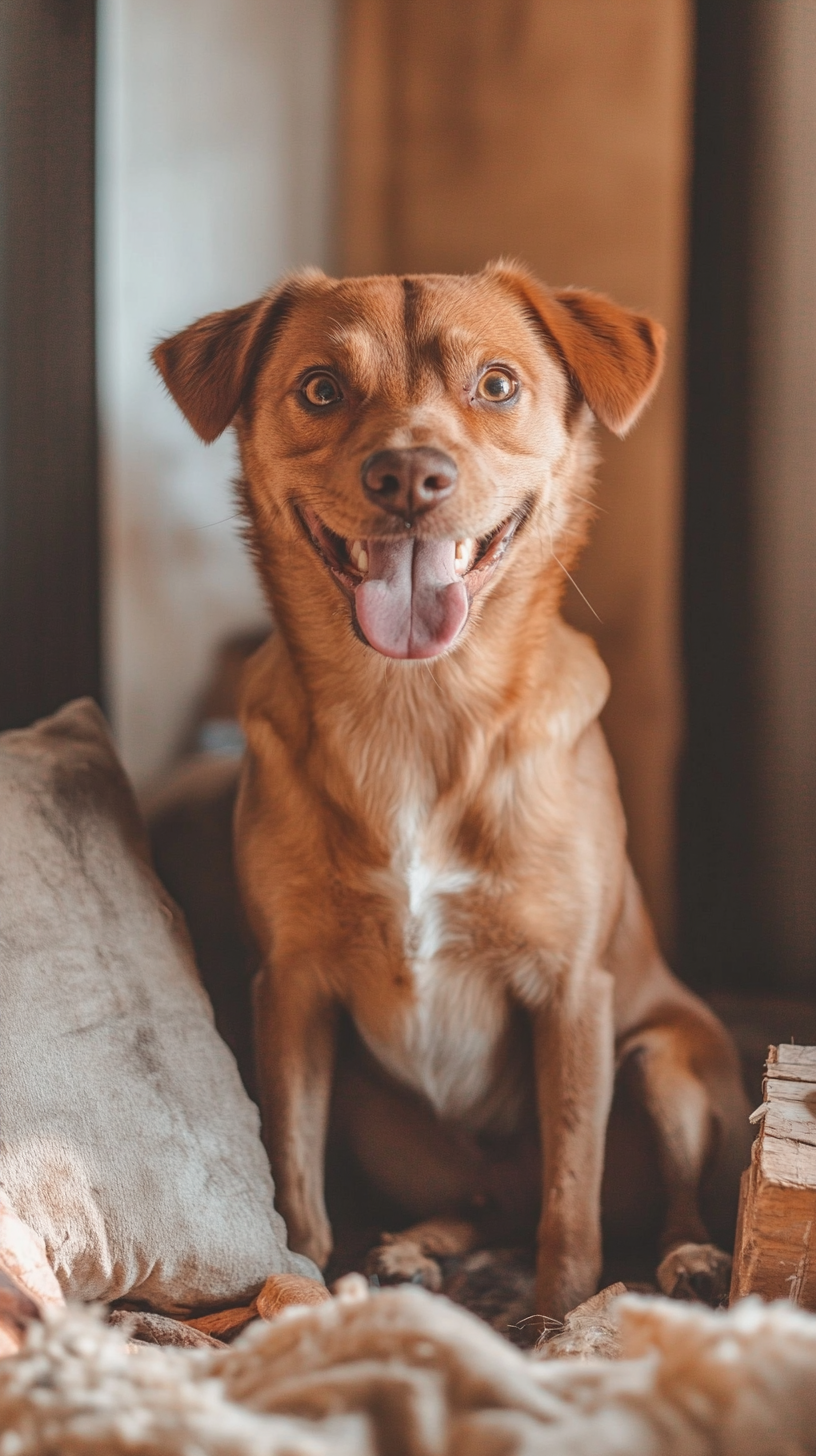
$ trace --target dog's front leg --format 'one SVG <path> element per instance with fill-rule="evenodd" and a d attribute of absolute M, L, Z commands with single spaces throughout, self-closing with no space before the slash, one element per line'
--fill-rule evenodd
<path fill-rule="evenodd" d="M 254 986 L 254 1024 L 255 1050 L 264 1140 L 276 1186 L 276 1203 L 286 1222 L 291 1249 L 310 1256 L 321 1269 L 327 1263 L 332 1247 L 332 1234 L 324 1202 L 324 1157 L 334 1063 L 337 1007 L 321 990 L 315 976 L 303 975 L 303 967 L 275 965 L 262 969 Z"/>
<path fill-rule="evenodd" d="M 543 1200 L 538 1233 L 536 1311 L 558 1319 L 596 1292 L 602 1264 L 600 1198 L 607 1125 L 614 1083 L 613 982 L 608 973 L 597 970 L 577 975 L 571 972 L 548 1005 L 533 1018 L 537 1095 L 543 1155 Z"/>

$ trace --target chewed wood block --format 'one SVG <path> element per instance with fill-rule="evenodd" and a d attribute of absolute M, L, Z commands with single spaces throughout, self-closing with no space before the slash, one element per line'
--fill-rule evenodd
<path fill-rule="evenodd" d="M 743 1172 L 730 1301 L 755 1292 L 767 1300 L 786 1298 L 807 1309 L 816 1311 L 816 1047 L 780 1045 L 769 1049 L 761 1106 L 754 1115 L 759 1127 L 749 1168 Z"/>

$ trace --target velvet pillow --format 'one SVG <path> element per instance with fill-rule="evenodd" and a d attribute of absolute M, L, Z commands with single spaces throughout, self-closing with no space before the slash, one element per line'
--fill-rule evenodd
<path fill-rule="evenodd" d="M 258 1111 L 243 1090 L 232 1055 L 216 1033 L 210 1005 L 200 985 L 183 918 L 152 872 L 143 823 L 99 709 L 83 699 L 25 730 L 0 734 L 0 1186 L 13 1210 L 45 1241 L 48 1258 L 65 1294 L 82 1300 L 131 1298 L 168 1312 L 245 1302 L 271 1273 L 291 1272 L 320 1277 L 310 1261 L 289 1251 L 259 1131 Z"/>

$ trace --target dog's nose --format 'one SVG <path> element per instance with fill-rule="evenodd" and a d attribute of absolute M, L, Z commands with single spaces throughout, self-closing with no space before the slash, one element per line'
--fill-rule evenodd
<path fill-rule="evenodd" d="M 455 461 L 444 452 L 430 447 L 381 450 L 371 455 L 364 461 L 361 472 L 364 492 L 369 499 L 389 513 L 400 516 L 409 523 L 450 496 L 456 485 L 458 470 Z"/>

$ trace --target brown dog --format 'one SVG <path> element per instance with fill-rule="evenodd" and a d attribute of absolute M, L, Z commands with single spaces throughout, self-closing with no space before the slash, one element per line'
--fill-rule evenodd
<path fill-rule="evenodd" d="M 238 809 L 236 846 L 244 900 L 264 960 L 255 995 L 256 1044 L 264 1133 L 292 1246 L 325 1265 L 333 1243 L 324 1203 L 324 1158 L 334 1078 L 336 1121 L 371 1179 L 422 1224 L 378 1254 L 383 1274 L 429 1273 L 427 1256 L 465 1250 L 482 1238 L 538 1225 L 538 1311 L 559 1317 L 595 1291 L 601 1268 L 601 1194 L 611 1220 L 641 1222 L 663 1187 L 662 1287 L 718 1295 L 729 1260 L 709 1242 L 700 1193 L 729 1220 L 747 1144 L 746 1106 L 734 1051 L 721 1025 L 663 964 L 628 860 L 615 774 L 598 721 L 608 679 L 592 642 L 567 627 L 558 613 L 565 577 L 588 533 L 595 419 L 623 435 L 654 391 L 664 339 L 660 326 L 587 292 L 550 292 L 517 267 L 495 264 L 474 277 L 422 276 L 332 280 L 314 271 L 293 277 L 256 303 L 205 318 L 156 348 L 155 360 L 173 397 L 204 441 L 236 424 L 252 547 L 280 630 L 254 658 L 247 678 L 244 717 L 249 746 Z M 637 1159 L 632 1134 L 607 1133 L 617 1068 L 652 1131 L 660 1177 Z M 355 1028 L 337 1067 L 340 1013 Z"/>

